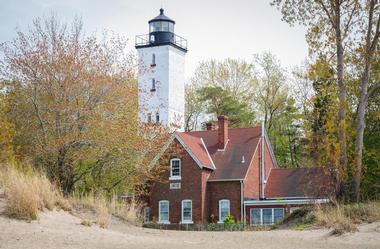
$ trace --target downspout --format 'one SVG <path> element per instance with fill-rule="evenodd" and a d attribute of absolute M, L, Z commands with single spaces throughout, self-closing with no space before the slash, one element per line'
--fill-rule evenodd
<path fill-rule="evenodd" d="M 265 157 L 264 159 L 265 153 L 265 133 L 264 122 L 262 122 L 261 141 L 261 156 L 260 175 L 260 199 L 265 199 L 264 188 L 265 181 L 265 164 L 264 166 Z"/>
<path fill-rule="evenodd" d="M 241 221 L 242 219 L 245 225 L 245 217 L 243 212 L 244 210 L 244 205 L 243 207 L 244 201 L 244 185 L 243 180 L 240 180 L 241 196 Z"/>

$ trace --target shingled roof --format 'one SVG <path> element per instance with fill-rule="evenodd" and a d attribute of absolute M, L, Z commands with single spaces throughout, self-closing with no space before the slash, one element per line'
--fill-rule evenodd
<path fill-rule="evenodd" d="M 286 169 L 282 168 L 273 168 L 270 172 L 268 180 L 265 189 L 265 198 L 274 198 L 315 197 L 328 196 L 332 193 L 333 189 L 331 176 L 327 170 L 323 168 L 319 167 L 314 167 L 312 168 L 290 168 Z"/>
<path fill-rule="evenodd" d="M 216 130 L 199 131 L 191 132 L 179 132 L 176 134 L 191 151 L 197 159 L 205 165 L 209 165 L 213 162 L 215 168 L 207 167 L 211 169 L 214 169 L 209 178 L 209 181 L 224 180 L 233 180 L 244 179 L 245 176 L 252 158 L 259 143 L 261 135 L 261 127 L 255 127 L 253 128 L 232 128 L 228 129 L 229 139 L 225 150 L 218 150 L 218 131 Z"/>

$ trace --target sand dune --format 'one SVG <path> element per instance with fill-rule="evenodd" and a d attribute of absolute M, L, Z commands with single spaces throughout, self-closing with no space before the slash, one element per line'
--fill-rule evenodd
<path fill-rule="evenodd" d="M 9 218 L 3 215 L 0 216 L 0 249 L 15 249 L 55 249 L 72 248 L 91 249 L 124 248 L 145 249 L 149 248 L 158 249 L 216 248 L 221 249 L 226 248 L 269 248 L 293 249 L 300 248 L 342 248 L 346 249 L 355 248 L 380 248 L 380 222 L 361 226 L 359 232 L 338 237 L 329 235 L 329 230 L 294 231 L 290 230 L 282 230 L 251 232 L 200 232 L 168 231 L 148 229 L 131 226 L 114 217 L 109 229 L 102 229 L 94 225 L 90 227 L 83 226 L 80 219 L 64 211 L 43 212 L 39 219 L 30 223 Z M 0 209 L 4 208 L 4 199 L 0 199 Z"/>

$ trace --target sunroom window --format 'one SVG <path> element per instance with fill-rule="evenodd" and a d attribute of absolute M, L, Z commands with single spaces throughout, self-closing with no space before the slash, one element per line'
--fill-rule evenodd
<path fill-rule="evenodd" d="M 250 211 L 250 225 L 254 226 L 261 225 L 272 225 L 281 221 L 284 217 L 284 209 L 282 208 L 251 208 Z"/>

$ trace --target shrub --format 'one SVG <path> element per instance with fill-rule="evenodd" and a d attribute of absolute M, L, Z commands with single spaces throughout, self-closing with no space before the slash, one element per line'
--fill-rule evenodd
<path fill-rule="evenodd" d="M 236 223 L 235 222 L 235 220 L 233 216 L 234 215 L 228 214 L 224 221 L 222 222 L 227 225 L 232 224 Z"/>

